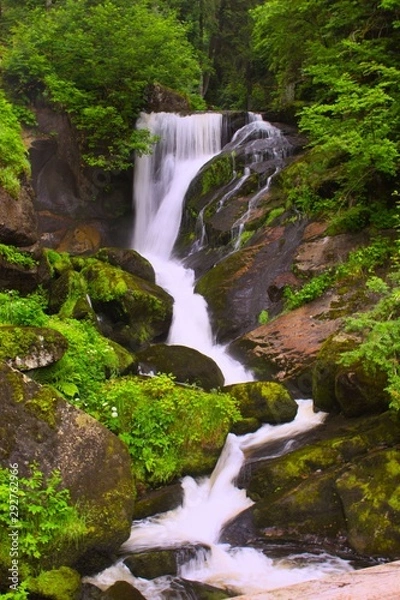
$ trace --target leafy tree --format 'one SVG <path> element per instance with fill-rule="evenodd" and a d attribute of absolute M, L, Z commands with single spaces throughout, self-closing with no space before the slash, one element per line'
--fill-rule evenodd
<path fill-rule="evenodd" d="M 290 105 L 299 111 L 300 127 L 308 136 L 312 151 L 307 161 L 294 165 L 288 182 L 293 200 L 298 204 L 311 203 L 318 204 L 318 198 L 331 199 L 336 209 L 371 200 L 379 188 L 387 197 L 395 187 L 399 157 L 400 99 L 399 91 L 400 63 L 398 58 L 400 5 L 398 1 L 337 0 L 333 2 L 301 0 L 272 0 L 253 10 L 255 50 L 265 62 L 267 69 L 275 74 L 275 89 L 271 94 L 277 107 Z"/>
<path fill-rule="evenodd" d="M 73 122 L 82 135 L 85 161 L 90 164 L 112 169 L 124 168 L 129 165 L 132 151 L 146 152 L 150 140 L 146 132 L 134 130 L 134 121 L 143 106 L 144 91 L 149 84 L 157 82 L 186 94 L 192 93 L 198 84 L 200 70 L 192 48 L 186 39 L 186 31 L 171 13 L 157 11 L 145 0 L 132 3 L 121 0 L 110 0 L 106 2 L 92 2 L 88 0 L 66 0 L 54 5 L 50 10 L 32 9 L 29 18 L 16 27 L 12 45 L 7 48 L 4 59 L 4 68 L 7 81 L 15 93 L 32 101 L 41 93 L 69 113 Z"/>

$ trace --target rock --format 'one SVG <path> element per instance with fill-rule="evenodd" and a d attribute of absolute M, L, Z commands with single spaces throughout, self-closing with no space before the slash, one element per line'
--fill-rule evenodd
<path fill-rule="evenodd" d="M 181 484 L 180 483 L 160 488 L 162 489 L 151 491 L 136 501 L 134 513 L 134 520 L 141 519 L 172 510 L 176 508 L 182 504 L 183 496 L 183 490 Z"/>
<path fill-rule="evenodd" d="M 88 528 L 86 534 L 73 545 L 68 544 L 40 557 L 40 566 L 44 569 L 72 566 L 83 574 L 98 572 L 110 564 L 111 557 L 129 536 L 133 509 L 134 487 L 131 470 L 131 460 L 125 445 L 115 436 L 91 417 L 67 403 L 50 388 L 40 386 L 17 371 L 0 362 L 0 402 L 3 419 L 0 428 L 0 464 L 4 467 L 18 462 L 20 477 L 29 476 L 29 465 L 37 461 L 39 470 L 47 477 L 55 470 L 60 470 L 63 486 L 69 489 L 72 501 L 78 503 L 78 510 L 86 516 Z"/>
<path fill-rule="evenodd" d="M 399 534 L 400 507 L 398 495 L 400 468 L 398 445 L 400 441 L 400 420 L 397 414 L 388 412 L 378 416 L 361 418 L 327 430 L 324 437 L 323 429 L 319 429 L 318 440 L 279 457 L 251 464 L 251 471 L 246 471 L 248 495 L 256 502 L 249 510 L 258 536 L 263 536 L 266 541 L 304 541 L 310 536 L 322 547 L 344 551 L 349 548 L 360 555 L 393 559 L 400 556 L 400 538 Z"/>
<path fill-rule="evenodd" d="M 320 298 L 299 308 L 283 314 L 276 319 L 251 331 L 235 343 L 234 347 L 244 354 L 246 363 L 258 374 L 267 378 L 273 377 L 276 381 L 286 383 L 297 397 L 310 397 L 312 389 L 312 368 L 318 353 L 326 339 L 334 333 L 338 331 L 342 324 L 342 318 L 331 319 L 319 317 L 329 313 L 334 297 L 328 293 Z"/>
<path fill-rule="evenodd" d="M 388 409 L 390 400 L 389 396 L 385 389 L 387 385 L 387 379 L 384 373 L 377 370 L 373 375 L 366 372 L 362 364 L 358 363 L 349 368 L 340 365 L 340 358 L 343 352 L 354 349 L 360 341 L 352 336 L 340 332 L 331 336 L 325 341 L 317 355 L 312 371 L 312 394 L 315 406 L 319 409 L 327 412 L 340 411 L 347 417 L 352 417 L 375 413 L 383 412 Z"/>
<path fill-rule="evenodd" d="M 224 259 L 200 278 L 195 290 L 206 298 L 211 314 L 214 329 L 219 340 L 229 341 L 245 334 L 250 331 L 257 331 L 259 314 L 265 310 L 272 318 L 282 310 L 282 299 L 271 298 L 269 291 L 278 276 L 289 271 L 295 249 L 305 224 L 298 222 L 274 228 L 265 228 L 250 245 L 243 248 Z M 243 354 L 240 348 L 234 344 L 233 350 Z"/>
<path fill-rule="evenodd" d="M 187 562 L 196 558 L 200 552 L 205 557 L 210 549 L 202 545 L 189 545 L 176 548 L 167 548 L 153 549 L 149 551 L 136 553 L 132 554 L 124 560 L 124 563 L 129 569 L 135 577 L 151 579 L 167 575 L 177 576 L 180 567 Z"/>
<path fill-rule="evenodd" d="M 236 593 L 229 593 L 228 591 L 203 583 L 195 581 L 191 581 L 177 577 L 171 584 L 171 589 L 163 591 L 163 593 L 165 600 L 175 600 L 177 597 L 182 598 L 194 598 L 197 600 L 225 600 L 236 596 Z"/>
<path fill-rule="evenodd" d="M 148 86 L 145 92 L 145 98 L 146 110 L 149 112 L 188 112 L 190 109 L 190 104 L 187 98 L 173 90 L 170 89 L 159 84 L 153 84 Z"/>
<path fill-rule="evenodd" d="M 129 273 L 147 281 L 151 283 L 155 283 L 155 274 L 154 269 L 149 261 L 143 257 L 137 252 L 131 249 L 107 248 L 101 248 L 95 255 L 95 257 L 102 261 L 118 267 Z"/>
<path fill-rule="evenodd" d="M 160 373 L 173 374 L 178 382 L 192 385 L 196 385 L 207 391 L 214 389 L 221 388 L 224 383 L 224 377 L 219 367 L 212 359 L 196 350 L 188 347 L 176 345 L 169 346 L 162 344 L 157 344 L 137 353 L 140 371 L 147 374 L 152 373 L 156 374 Z"/>
<path fill-rule="evenodd" d="M 292 421 L 296 416 L 298 408 L 297 404 L 293 399 L 291 395 L 285 387 L 279 383 L 267 381 L 264 382 L 258 381 L 227 386 L 223 389 L 239 401 L 239 411 L 245 419 L 255 419 L 259 424 L 263 423 L 278 424 Z M 240 421 L 237 426 L 241 427 Z M 236 425 L 234 431 L 236 432 Z"/>
<path fill-rule="evenodd" d="M 363 555 L 396 559 L 400 558 L 400 452 L 398 448 L 384 450 L 372 451 L 369 455 L 362 458 L 336 480 L 336 484 L 347 523 L 349 543 L 356 551 Z"/>
<path fill-rule="evenodd" d="M 339 263 L 345 262 L 350 252 L 367 243 L 369 238 L 366 232 L 355 234 L 346 233 L 333 236 L 323 235 L 327 226 L 323 223 L 313 223 L 305 229 L 302 243 L 300 244 L 294 257 L 293 266 L 294 273 L 304 276 L 315 276 L 325 271 Z"/>
<path fill-rule="evenodd" d="M 11 258 L 0 252 L 0 286 L 2 290 L 16 290 L 23 294 L 27 294 L 33 292 L 39 284 L 43 282 L 42 278 L 46 280 L 45 272 L 41 268 L 41 263 L 35 260 L 30 253 L 24 252 L 22 255 Z M 25 259 L 25 265 L 21 262 L 20 258 Z"/>
<path fill-rule="evenodd" d="M 0 243 L 21 247 L 27 247 L 36 243 L 38 239 L 38 231 L 37 216 L 34 209 L 32 201 L 32 191 L 28 188 L 22 186 L 18 199 L 12 198 L 4 189 L 0 187 Z"/>
<path fill-rule="evenodd" d="M 139 590 L 135 588 L 129 583 L 125 581 L 117 581 L 104 591 L 94 585 L 85 582 L 82 586 L 82 591 L 79 600 L 146 600 Z"/>
<path fill-rule="evenodd" d="M 68 347 L 68 343 L 65 337 L 54 329 L 34 327 L 24 327 L 0 325 L 0 361 L 6 361 L 8 365 L 22 371 L 27 371 L 50 365 L 61 359 Z"/>
<path fill-rule="evenodd" d="M 81 589 L 81 579 L 80 574 L 68 567 L 63 566 L 58 569 L 47 571 L 42 571 L 38 576 L 33 579 L 29 579 L 28 587 L 29 597 L 49 598 L 53 600 L 71 600 L 79 597 Z"/>
<path fill-rule="evenodd" d="M 98 168 L 84 167 L 75 131 L 72 127 L 68 115 L 58 112 L 42 103 L 35 110 L 38 126 L 35 132 L 29 149 L 32 174 L 32 185 L 35 193 L 34 202 L 38 224 L 40 241 L 47 247 L 77 253 L 94 252 L 102 246 L 118 245 L 129 246 L 132 214 L 132 174 L 130 170 L 119 173 L 109 173 Z"/>

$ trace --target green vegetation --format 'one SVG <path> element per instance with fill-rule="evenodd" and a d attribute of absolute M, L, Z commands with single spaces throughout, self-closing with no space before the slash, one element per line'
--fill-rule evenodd
<path fill-rule="evenodd" d="M 372 292 L 380 296 L 380 299 L 372 309 L 348 318 L 346 324 L 347 331 L 356 333 L 360 336 L 361 342 L 354 350 L 344 352 L 340 359 L 340 363 L 347 366 L 361 362 L 366 372 L 373 376 L 379 371 L 386 374 L 388 384 L 386 388 L 391 398 L 391 407 L 400 411 L 400 376 L 399 367 L 400 345 L 400 315 L 399 311 L 400 299 L 400 271 L 397 269 L 392 272 L 387 281 L 385 281 L 378 277 L 371 277 L 367 282 L 367 288 Z"/>
<path fill-rule="evenodd" d="M 376 237 L 368 246 L 362 247 L 357 250 L 350 252 L 346 262 L 342 264 L 337 265 L 329 270 L 313 277 L 308 281 L 298 290 L 294 290 L 288 286 L 284 289 L 285 305 L 285 310 L 292 310 L 319 297 L 330 287 L 342 281 L 350 278 L 354 280 L 358 278 L 365 278 L 374 273 L 377 268 L 384 265 L 393 257 L 397 256 L 397 246 L 387 239 L 380 237 Z"/>
<path fill-rule="evenodd" d="M 205 466 L 202 448 L 215 448 L 210 458 L 215 461 L 215 454 L 222 446 L 232 423 L 240 418 L 234 399 L 227 394 L 216 392 L 207 392 L 195 387 L 176 385 L 172 377 L 167 375 L 161 375 L 153 378 L 144 378 L 130 377 L 111 380 L 104 385 L 101 394 L 103 400 L 97 416 L 127 444 L 133 459 L 134 472 L 140 481 L 149 481 L 154 484 L 165 482 L 183 474 L 186 469 L 204 470 Z"/>
<path fill-rule="evenodd" d="M 6 99 L 2 90 L 0 88 L 0 121 L 1 125 L 0 132 L 0 186 L 4 188 L 13 197 L 17 198 L 20 188 L 20 178 L 25 174 L 29 174 L 30 170 L 30 166 L 27 157 L 27 150 L 24 145 L 21 136 L 21 128 L 18 119 L 12 106 Z"/>
<path fill-rule="evenodd" d="M 13 486 L 16 492 L 13 496 L 15 508 L 13 514 L 17 515 L 18 526 L 18 547 L 19 561 L 24 570 L 23 576 L 34 575 L 38 573 L 42 567 L 41 559 L 44 552 L 48 555 L 51 550 L 55 552 L 74 544 L 86 534 L 88 529 L 85 518 L 79 512 L 79 508 L 71 502 L 69 490 L 60 487 L 61 477 L 58 472 L 53 472 L 46 480 L 35 464 L 30 466 L 30 478 L 15 476 L 14 481 L 18 481 L 18 485 Z M 2 524 L 1 545 L 4 549 L 10 547 L 5 540 L 10 527 L 10 481 L 13 471 L 8 469 L 0 468 L 0 523 Z"/>

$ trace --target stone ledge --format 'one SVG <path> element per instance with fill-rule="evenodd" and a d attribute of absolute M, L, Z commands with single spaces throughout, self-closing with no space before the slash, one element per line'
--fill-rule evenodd
<path fill-rule="evenodd" d="M 391 563 L 331 576 L 322 579 L 309 581 L 261 593 L 237 596 L 234 600 L 383 600 L 400 600 L 400 560 Z"/>

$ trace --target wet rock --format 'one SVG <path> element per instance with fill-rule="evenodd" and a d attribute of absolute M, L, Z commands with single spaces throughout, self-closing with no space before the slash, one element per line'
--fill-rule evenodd
<path fill-rule="evenodd" d="M 196 350 L 183 346 L 176 345 L 170 346 L 162 344 L 157 344 L 137 353 L 140 371 L 143 373 L 162 373 L 173 374 L 176 378 L 177 382 L 198 386 L 208 391 L 214 389 L 221 388 L 224 383 L 224 377 L 219 367 L 212 359 Z"/>
<path fill-rule="evenodd" d="M 360 555 L 369 556 L 379 556 L 392 559 L 400 556 L 400 539 L 398 535 L 400 508 L 398 501 L 399 456 L 400 422 L 397 414 L 388 412 L 374 417 L 363 417 L 351 423 L 345 422 L 323 435 L 323 428 L 319 429 L 320 440 L 297 449 L 282 456 L 252 463 L 251 470 L 247 472 L 248 494 L 256 503 L 248 510 L 252 513 L 250 522 L 266 541 L 302 541 L 312 534 L 322 547 L 335 547 L 338 551 L 348 548 Z"/>
<path fill-rule="evenodd" d="M 104 591 L 96 586 L 88 583 L 83 583 L 79 600 L 145 600 L 145 598 L 140 591 L 135 588 L 129 583 L 125 581 L 117 581 L 105 591 Z"/>
<path fill-rule="evenodd" d="M 200 278 L 195 289 L 206 298 L 210 309 L 213 325 L 219 340 L 225 341 L 234 339 L 257 328 L 260 314 L 263 310 L 271 317 L 277 316 L 282 308 L 282 301 L 271 300 L 268 290 L 278 276 L 289 271 L 295 249 L 305 224 L 300 222 L 288 224 L 286 227 L 266 228 L 259 234 L 251 245 L 247 246 L 224 259 Z M 239 351 L 234 344 L 233 349 Z"/>
<path fill-rule="evenodd" d="M 134 515 L 133 514 L 134 519 L 141 519 L 171 510 L 176 508 L 182 504 L 183 496 L 183 490 L 181 484 L 178 483 L 155 490 L 150 492 L 136 501 Z"/>
<path fill-rule="evenodd" d="M 132 554 L 124 560 L 124 563 L 129 569 L 135 577 L 151 579 L 167 575 L 177 576 L 180 566 L 193 559 L 200 553 L 206 555 L 209 550 L 207 547 L 200 545 L 192 546 L 188 545 L 179 548 L 153 549 L 149 551 Z"/>
<path fill-rule="evenodd" d="M 176 579 L 172 582 L 170 590 L 165 590 L 163 593 L 166 600 L 175 600 L 178 592 L 180 599 L 181 597 L 188 598 L 196 598 L 196 600 L 225 600 L 237 595 L 233 592 L 231 593 L 225 590 L 220 589 L 201 582 L 191 581 L 180 578 L 181 579 Z"/>
<path fill-rule="evenodd" d="M 292 421 L 295 417 L 297 413 L 298 407 L 288 390 L 282 385 L 275 382 L 266 381 L 266 382 L 257 381 L 226 386 L 224 389 L 239 401 L 239 409 L 242 415 L 246 419 L 254 419 L 258 422 L 259 426 L 263 423 L 278 424 Z M 236 426 L 241 427 L 240 421 Z M 234 432 L 238 431 L 235 426 Z"/>
<path fill-rule="evenodd" d="M 110 248 L 101 248 L 95 255 L 95 257 L 102 261 L 118 267 L 127 272 L 151 283 L 155 283 L 155 274 L 154 269 L 148 260 L 143 257 L 134 250 L 130 249 Z"/>

